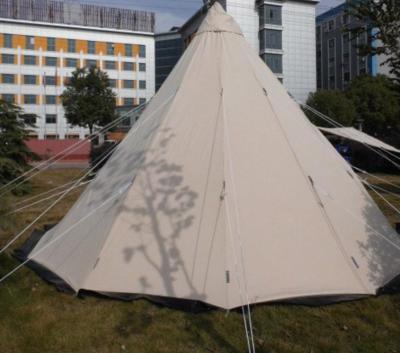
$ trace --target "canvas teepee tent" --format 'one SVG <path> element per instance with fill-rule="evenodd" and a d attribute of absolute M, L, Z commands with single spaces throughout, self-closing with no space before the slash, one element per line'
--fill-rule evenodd
<path fill-rule="evenodd" d="M 317 129 L 313 127 L 273 74 L 251 49 L 234 20 L 216 3 L 211 9 L 194 40 L 160 91 L 151 102 L 138 123 L 60 224 L 45 234 L 29 254 L 35 264 L 46 270 L 52 280 L 60 282 L 75 291 L 88 290 L 114 296 L 123 295 L 196 300 L 227 309 L 255 303 L 282 300 L 339 300 L 373 294 L 400 273 L 400 241 L 354 173 Z"/>

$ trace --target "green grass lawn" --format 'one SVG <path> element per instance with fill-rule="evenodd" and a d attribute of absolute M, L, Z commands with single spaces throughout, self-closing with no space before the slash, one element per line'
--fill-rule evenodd
<path fill-rule="evenodd" d="M 218 310 L 196 314 L 160 307 L 142 300 L 129 303 L 91 297 L 81 299 L 58 292 L 54 287 L 45 283 L 27 268 L 23 268 L 0 286 L 0 353 L 115 353 L 119 352 L 146 353 L 218 352 L 241 353 L 246 352 L 246 342 L 241 314 L 237 312 L 226 313 Z M 302 353 L 332 352 L 355 353 L 400 353 L 400 295 L 386 295 L 378 298 L 372 298 L 353 302 L 313 308 L 290 305 L 259 305 L 253 308 L 253 321 L 256 340 L 257 352 Z M 45 191 L 79 176 L 80 172 L 75 170 L 54 170 L 41 173 L 33 182 L 33 192 L 25 198 Z M 37 216 L 44 207 L 36 206 L 18 215 L 11 216 L 9 224 L 0 234 L 0 246 Z M 52 210 L 38 225 L 53 224 L 59 221 L 80 194 L 78 190 Z M 0 275 L 4 274 L 18 264 L 9 253 L 0 256 Z M 397 220 L 394 211 L 378 198 L 378 203 L 392 222 Z M 400 177 L 384 176 L 393 182 L 400 185 Z M 400 208 L 400 200 L 390 195 L 386 196 Z M 14 204 L 25 197 L 16 197 L 9 203 Z"/>

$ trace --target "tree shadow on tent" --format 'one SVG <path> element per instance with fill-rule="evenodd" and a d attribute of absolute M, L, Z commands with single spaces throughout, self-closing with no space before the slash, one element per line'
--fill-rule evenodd
<path fill-rule="evenodd" d="M 400 236 L 396 234 L 396 231 L 391 227 L 389 223 L 382 224 L 382 216 L 376 212 L 376 206 L 371 199 L 367 198 L 365 200 L 367 205 L 363 211 L 364 217 L 367 221 L 369 225 L 365 224 L 365 229 L 368 236 L 367 240 L 363 242 L 358 242 L 362 254 L 368 263 L 368 276 L 371 282 L 377 287 L 381 286 L 384 281 L 388 282 L 385 287 L 380 289 L 378 294 L 396 292 L 400 291 Z M 397 278 L 390 278 L 390 275 L 395 276 L 397 271 Z M 398 245 L 398 250 L 391 242 Z M 355 223 L 361 221 L 354 219 Z"/>
<path fill-rule="evenodd" d="M 204 300 L 205 296 L 196 289 L 192 281 L 190 273 L 179 249 L 178 242 L 185 230 L 191 227 L 195 220 L 195 216 L 192 212 L 199 195 L 185 183 L 183 175 L 183 167 L 167 160 L 167 151 L 175 136 L 171 130 L 165 129 L 160 132 L 157 144 L 147 151 L 145 160 L 140 167 L 139 177 L 135 180 L 137 192 L 135 196 L 137 207 L 128 207 L 125 202 L 120 211 L 130 215 L 132 222 L 130 226 L 136 236 L 138 245 L 127 247 L 123 250 L 124 261 L 130 263 L 135 256 L 142 256 L 149 265 L 159 276 L 165 290 L 166 297 L 175 298 L 177 295 L 175 286 L 177 273 L 179 272 L 190 292 L 187 298 L 195 298 L 199 301 Z M 144 272 L 139 280 L 142 292 L 145 295 L 152 286 Z M 156 245 L 150 249 L 150 242 Z"/>

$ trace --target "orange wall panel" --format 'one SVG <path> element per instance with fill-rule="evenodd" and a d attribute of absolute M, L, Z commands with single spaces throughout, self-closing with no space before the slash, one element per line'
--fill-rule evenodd
<path fill-rule="evenodd" d="M 47 48 L 47 39 L 44 37 L 35 37 L 34 44 L 34 46 L 35 50 L 39 50 L 41 47 L 44 50 L 48 49 Z"/>
<path fill-rule="evenodd" d="M 13 47 L 14 49 L 19 48 L 17 47 L 25 48 L 25 36 L 21 35 L 13 35 L 12 38 L 13 43 Z"/>
<path fill-rule="evenodd" d="M 102 42 L 96 42 L 96 54 L 100 54 L 101 53 L 105 54 L 106 52 L 106 43 Z"/>
<path fill-rule="evenodd" d="M 80 53 L 81 51 L 86 54 L 88 50 L 87 49 L 87 41 L 85 40 L 77 40 L 76 43 L 76 52 Z"/>
<path fill-rule="evenodd" d="M 135 57 L 139 55 L 139 45 L 132 45 L 132 51 L 133 57 Z"/>
<path fill-rule="evenodd" d="M 114 46 L 115 51 L 115 55 L 120 55 L 125 56 L 125 48 L 124 44 L 118 43 L 117 42 Z"/>
<path fill-rule="evenodd" d="M 66 52 L 67 50 L 67 39 L 61 38 L 56 38 L 56 50 L 59 51 L 63 50 L 63 52 Z"/>
<path fill-rule="evenodd" d="M 4 35 L 2 34 L 0 34 L 0 48 L 2 48 L 4 44 Z"/>

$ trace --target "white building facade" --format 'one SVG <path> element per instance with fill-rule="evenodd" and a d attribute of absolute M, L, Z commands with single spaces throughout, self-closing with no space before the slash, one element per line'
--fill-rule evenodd
<path fill-rule="evenodd" d="M 88 133 L 87 129 L 70 126 L 64 117 L 64 113 L 59 96 L 64 92 L 65 82 L 76 68 L 96 66 L 107 72 L 112 86 L 117 96 L 117 106 L 135 106 L 143 103 L 151 98 L 155 91 L 155 68 L 154 35 L 153 31 L 133 31 L 133 30 L 60 23 L 53 23 L 6 17 L 4 13 L 0 13 L 0 95 L 2 99 L 13 102 L 21 106 L 25 112 L 37 115 L 34 131 L 32 138 L 45 139 L 73 139 L 84 138 Z M 83 22 L 78 19 L 73 22 Z"/>
<path fill-rule="evenodd" d="M 305 101 L 310 93 L 316 91 L 316 64 L 315 43 L 316 39 L 315 30 L 316 5 L 319 0 L 264 0 L 260 1 L 248 0 L 227 0 L 221 1 L 226 7 L 227 12 L 231 14 L 240 25 L 245 36 L 252 47 L 256 50 L 271 69 L 283 83 L 287 90 L 298 100 Z"/>

